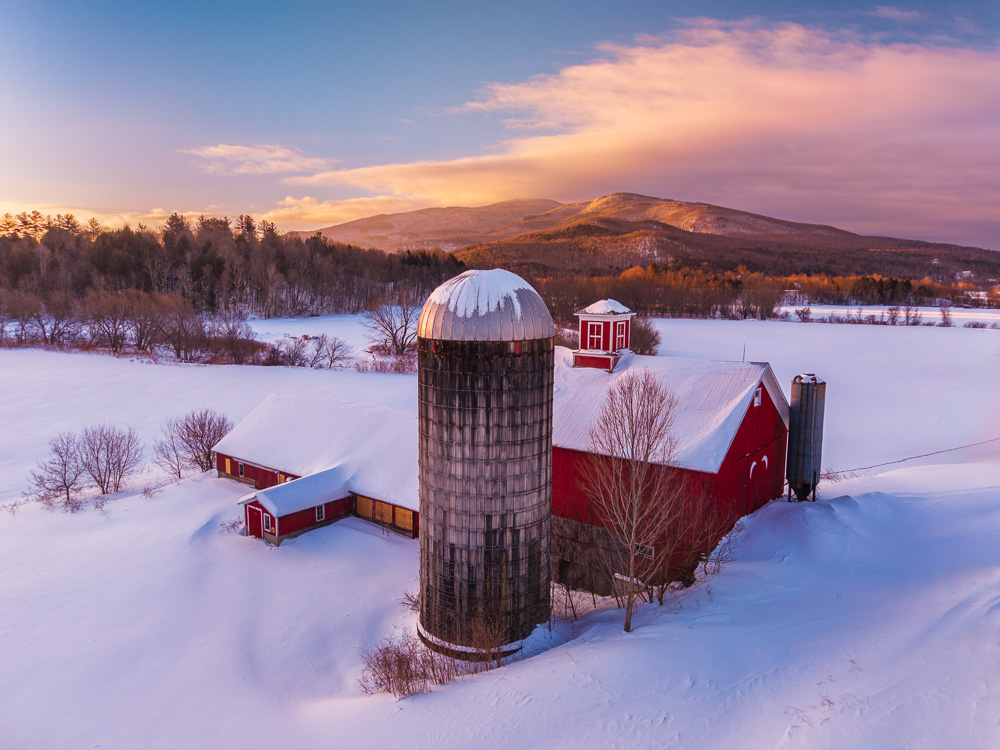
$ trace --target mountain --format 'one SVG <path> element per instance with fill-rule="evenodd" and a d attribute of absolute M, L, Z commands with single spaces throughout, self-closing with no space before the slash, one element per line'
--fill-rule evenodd
<path fill-rule="evenodd" d="M 332 240 L 390 251 L 439 249 L 451 252 L 471 267 L 501 267 L 534 276 L 565 272 L 591 274 L 616 272 L 638 265 L 655 263 L 697 267 L 713 271 L 730 271 L 740 266 L 770 274 L 825 273 L 836 275 L 875 273 L 907 278 L 953 278 L 962 273 L 971 280 L 1000 277 L 1000 252 L 915 240 L 860 235 L 826 225 L 791 222 L 729 208 L 625 193 L 615 193 L 595 200 L 564 204 L 549 200 L 513 200 L 480 207 L 434 208 L 369 217 L 317 230 Z"/>

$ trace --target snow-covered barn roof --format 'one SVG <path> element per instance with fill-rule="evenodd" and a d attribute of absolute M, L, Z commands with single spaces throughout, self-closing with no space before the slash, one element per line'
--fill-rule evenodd
<path fill-rule="evenodd" d="M 418 434 L 416 413 L 376 405 L 339 401 L 322 397 L 277 392 L 268 397 L 215 446 L 216 452 L 302 477 L 298 480 L 254 493 L 270 512 L 282 515 L 319 504 L 309 489 L 324 495 L 332 494 L 338 487 L 414 510 L 418 510 L 417 467 Z M 314 499 L 306 503 L 306 494 Z"/>
<path fill-rule="evenodd" d="M 768 363 L 704 361 L 677 357 L 643 356 L 627 353 L 612 373 L 590 368 L 572 368 L 572 352 L 559 346 L 556 353 L 553 444 L 558 447 L 582 451 L 589 451 L 589 429 L 600 413 L 610 388 L 625 374 L 635 370 L 648 369 L 679 399 L 672 433 L 677 445 L 673 464 L 681 468 L 710 473 L 718 472 L 758 386 L 763 383 L 787 426 L 788 422 L 788 405 Z"/>

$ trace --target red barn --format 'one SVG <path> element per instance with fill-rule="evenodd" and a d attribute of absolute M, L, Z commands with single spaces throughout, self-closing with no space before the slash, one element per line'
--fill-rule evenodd
<path fill-rule="evenodd" d="M 416 537 L 419 526 L 417 479 L 417 421 L 414 413 L 383 407 L 294 394 L 274 394 L 264 401 L 215 446 L 218 475 L 246 483 L 256 489 L 241 500 L 248 534 L 278 545 L 287 538 L 354 514 L 404 535 Z"/>
<path fill-rule="evenodd" d="M 572 561 L 559 557 L 559 538 L 575 536 L 574 524 L 584 522 L 600 527 L 601 521 L 582 490 L 577 479 L 590 454 L 589 429 L 601 411 L 609 389 L 626 372 L 646 368 L 678 398 L 672 433 L 677 445 L 671 465 L 679 470 L 679 479 L 714 505 L 713 511 L 724 520 L 726 532 L 740 518 L 783 493 L 789 411 L 788 405 L 768 363 L 702 361 L 673 357 L 645 357 L 625 353 L 615 373 L 573 367 L 567 352 L 557 356 L 554 408 L 553 465 L 553 570 L 558 576 L 561 565 L 564 573 Z"/>

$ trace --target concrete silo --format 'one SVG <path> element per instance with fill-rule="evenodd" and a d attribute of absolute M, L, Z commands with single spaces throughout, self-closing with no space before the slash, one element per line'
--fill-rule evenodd
<path fill-rule="evenodd" d="M 551 482 L 554 326 L 544 302 L 529 284 L 511 272 L 471 270 L 444 283 L 430 295 L 418 321 L 420 533 L 420 636 L 433 649 L 474 659 L 484 648 L 483 633 L 491 633 L 489 648 L 513 652 L 537 624 L 548 619 L 550 602 L 549 535 L 551 508 Z"/>

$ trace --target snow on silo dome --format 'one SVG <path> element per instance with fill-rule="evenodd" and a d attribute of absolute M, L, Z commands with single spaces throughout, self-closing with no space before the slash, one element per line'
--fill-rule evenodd
<path fill-rule="evenodd" d="M 423 306 L 417 326 L 418 337 L 426 339 L 480 341 L 516 341 L 549 338 L 556 334 L 551 316 L 543 300 L 527 282 L 513 273 L 500 269 L 487 270 L 469 270 L 445 282 L 432 292 Z"/>

